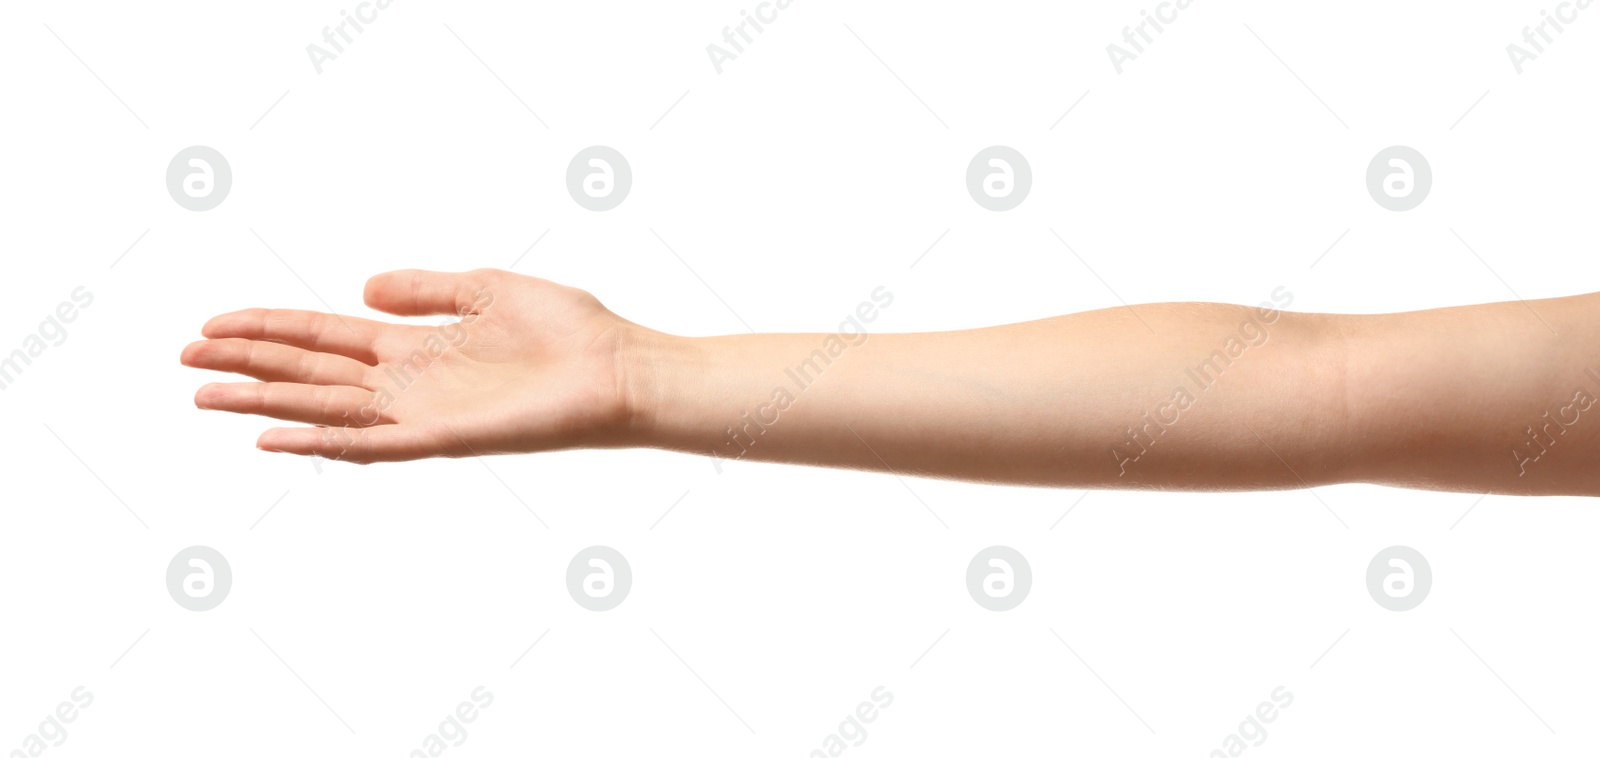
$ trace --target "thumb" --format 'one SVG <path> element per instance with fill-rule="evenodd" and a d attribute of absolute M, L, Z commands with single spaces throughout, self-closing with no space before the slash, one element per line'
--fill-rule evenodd
<path fill-rule="evenodd" d="M 398 316 L 452 315 L 459 316 L 475 313 L 493 298 L 487 292 L 492 281 L 504 275 L 501 271 L 485 269 L 461 273 L 436 272 L 412 269 L 389 272 L 377 275 L 368 280 L 364 292 L 365 303 L 371 308 Z"/>

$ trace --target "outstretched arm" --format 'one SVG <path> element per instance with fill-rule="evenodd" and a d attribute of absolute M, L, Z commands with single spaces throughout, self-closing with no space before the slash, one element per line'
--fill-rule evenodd
<path fill-rule="evenodd" d="M 187 365 L 245 374 L 259 382 L 206 385 L 195 397 L 199 407 L 264 415 L 317 426 L 270 429 L 257 442 L 264 449 L 362 462 L 589 447 L 649 446 L 720 457 L 854 468 L 1007 483 L 1099 488 L 1266 489 L 1361 481 L 1422 488 L 1531 494 L 1600 494 L 1600 420 L 1585 421 L 1600 391 L 1600 299 L 1586 296 L 1373 316 L 1301 315 L 1264 307 L 1171 303 L 1102 310 L 986 329 L 916 334 L 871 334 L 871 321 L 894 297 L 880 287 L 836 333 L 677 338 L 617 317 L 587 293 L 529 277 L 486 270 L 457 274 L 402 271 L 371 279 L 365 300 L 378 310 L 402 316 L 457 315 L 462 323 L 434 328 L 298 311 L 248 310 L 214 318 L 182 356 Z"/>

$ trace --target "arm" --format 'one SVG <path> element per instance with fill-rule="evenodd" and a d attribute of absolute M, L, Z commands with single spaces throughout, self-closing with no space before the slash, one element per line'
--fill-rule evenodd
<path fill-rule="evenodd" d="M 206 385 L 195 398 L 199 406 L 323 425 L 269 430 L 257 442 L 264 449 L 362 462 L 587 447 L 648 446 L 730 458 L 845 467 L 1006 483 L 1099 488 L 1262 489 L 1361 481 L 1425 488 L 1535 494 L 1600 494 L 1600 475 L 1592 474 L 1600 423 L 1579 421 L 1600 388 L 1581 353 L 1600 323 L 1600 302 L 1589 296 L 1379 316 L 1296 314 L 1265 308 L 1183 303 L 1117 308 L 986 329 L 926 334 L 771 334 L 685 339 L 624 321 L 584 292 L 502 271 L 460 274 L 397 272 L 373 278 L 365 292 L 369 306 L 399 315 L 457 314 L 463 321 L 449 331 L 296 311 L 243 311 L 214 318 L 184 354 L 185 364 L 245 374 L 263 382 Z M 854 312 L 865 320 L 892 295 L 881 291 Z M 1524 433 L 1550 411 L 1548 432 Z"/>
<path fill-rule="evenodd" d="M 695 339 L 667 338 L 641 364 L 650 444 L 688 452 L 1006 483 L 1095 488 L 1267 489 L 1361 481 L 1413 488 L 1517 494 L 1600 494 L 1600 418 L 1583 423 L 1600 396 L 1600 295 L 1374 316 L 1301 314 L 1230 305 L 1173 303 L 1110 309 L 1000 327 L 947 333 L 871 335 L 843 351 L 808 387 L 803 382 L 828 335 L 758 335 Z M 772 399 L 795 395 L 787 411 Z"/>

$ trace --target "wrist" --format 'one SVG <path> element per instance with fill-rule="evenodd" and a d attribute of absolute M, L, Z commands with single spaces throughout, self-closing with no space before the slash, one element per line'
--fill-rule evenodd
<path fill-rule="evenodd" d="M 616 435 L 618 447 L 665 447 L 673 437 L 674 421 L 689 411 L 693 398 L 693 390 L 706 362 L 703 347 L 698 340 L 667 334 L 630 324 L 621 332 L 616 347 L 615 363 L 622 406 L 621 421 Z"/>

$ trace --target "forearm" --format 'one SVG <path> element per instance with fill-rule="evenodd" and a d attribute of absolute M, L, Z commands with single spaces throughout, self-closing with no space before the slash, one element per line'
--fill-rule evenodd
<path fill-rule="evenodd" d="M 1337 385 L 1341 345 L 1324 317 L 1233 306 L 1182 303 L 1111 309 L 987 329 L 924 334 L 872 334 L 847 343 L 833 334 L 795 334 L 661 340 L 644 362 L 642 444 L 722 457 L 858 468 L 928 476 L 1050 486 L 1199 489 L 1279 488 L 1337 480 L 1345 431 L 1342 398 L 1326 389 Z"/>
<path fill-rule="evenodd" d="M 648 343 L 648 358 L 632 371 L 644 399 L 634 443 L 729 458 L 895 471 L 904 474 L 1022 484 L 1096 488 L 1267 489 L 1359 481 L 1435 489 L 1533 494 L 1600 494 L 1595 466 L 1600 424 L 1576 421 L 1600 393 L 1600 376 L 1589 376 L 1583 345 L 1600 345 L 1595 297 L 1585 296 L 1532 303 L 1505 303 L 1379 316 L 1299 314 L 1236 306 L 1183 303 L 1116 308 L 988 329 L 924 334 L 876 334 L 847 340 L 828 334 L 755 335 L 692 339 L 661 337 Z"/>

